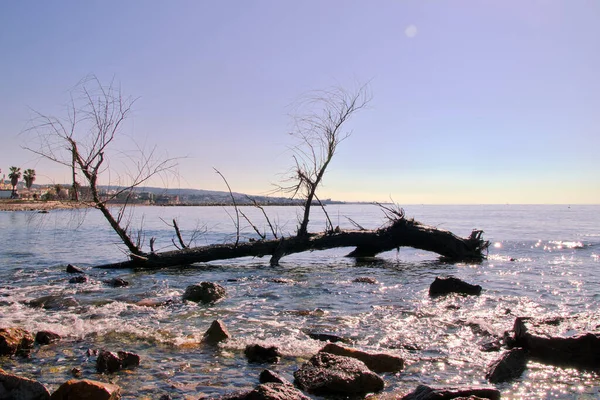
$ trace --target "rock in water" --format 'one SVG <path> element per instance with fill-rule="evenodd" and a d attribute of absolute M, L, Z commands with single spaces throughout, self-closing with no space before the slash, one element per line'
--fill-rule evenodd
<path fill-rule="evenodd" d="M 98 355 L 96 366 L 97 371 L 101 373 L 104 372 L 112 373 L 125 368 L 134 367 L 140 365 L 140 357 L 136 354 L 128 352 L 120 351 L 116 354 L 108 351 L 102 350 Z"/>
<path fill-rule="evenodd" d="M 268 369 L 264 369 L 261 373 L 259 377 L 259 382 L 262 383 L 277 383 L 287 385 L 293 385 L 288 380 L 282 377 L 278 374 L 275 372 Z"/>
<path fill-rule="evenodd" d="M 78 275 L 80 276 L 76 276 L 70 279 L 69 278 L 69 283 L 75 284 L 86 283 L 88 282 L 88 277 L 83 275 Z"/>
<path fill-rule="evenodd" d="M 111 287 L 115 288 L 120 287 L 125 287 L 129 286 L 129 282 L 121 278 L 112 278 L 114 279 L 106 280 L 105 279 L 104 283 Z"/>
<path fill-rule="evenodd" d="M 41 345 L 46 345 L 60 341 L 61 337 L 59 334 L 49 331 L 38 331 L 35 337 L 35 342 L 36 342 Z"/>
<path fill-rule="evenodd" d="M 80 268 L 71 264 L 68 264 L 66 268 L 66 272 L 69 273 L 84 273 L 84 271 Z"/>
<path fill-rule="evenodd" d="M 382 353 L 370 353 L 347 347 L 332 343 L 329 343 L 319 351 L 342 356 L 351 357 L 362 361 L 372 371 L 377 373 L 394 372 L 400 372 L 404 367 L 404 360 L 400 357 Z"/>
<path fill-rule="evenodd" d="M 32 307 L 37 308 L 43 308 L 49 310 L 62 310 L 70 308 L 79 306 L 79 302 L 75 298 L 71 296 L 64 297 L 60 295 L 49 295 L 47 296 L 43 296 L 33 300 L 29 301 L 27 304 Z"/>
<path fill-rule="evenodd" d="M 330 394 L 357 395 L 368 393 L 381 391 L 384 387 L 384 383 L 383 379 L 369 369 L 363 362 L 353 358 L 335 355 L 328 353 L 318 353 L 302 366 L 299 370 L 294 373 L 295 381 L 296 385 L 301 389 L 310 393 L 326 395 Z"/>
<path fill-rule="evenodd" d="M 32 334 L 27 331 L 20 328 L 0 328 L 0 355 L 9 355 L 7 356 L 15 355 L 17 352 L 30 350 L 33 346 L 34 342 L 34 338 Z"/>
<path fill-rule="evenodd" d="M 527 362 L 527 356 L 525 350 L 521 348 L 515 348 L 505 353 L 489 367 L 488 371 L 485 376 L 488 381 L 495 384 L 495 383 L 506 382 L 520 377 L 525 369 Z"/>
<path fill-rule="evenodd" d="M 259 385 L 253 390 L 246 394 L 245 400 L 311 400 L 297 389 L 290 385 L 286 385 L 278 383 L 267 383 Z"/>
<path fill-rule="evenodd" d="M 119 386 L 111 384 L 86 379 L 80 380 L 72 379 L 62 384 L 50 397 L 51 400 L 71 400 L 76 399 L 99 400 L 119 400 L 121 397 L 121 390 Z"/>
<path fill-rule="evenodd" d="M 252 345 L 248 345 L 245 349 L 245 354 L 249 362 L 256 363 L 275 363 L 279 362 L 281 355 L 278 348 L 274 346 L 267 347 L 257 344 Z"/>
<path fill-rule="evenodd" d="M 31 400 L 45 400 L 50 399 L 50 394 L 43 384 L 36 381 L 8 373 L 0 369 L 0 399 Z"/>
<path fill-rule="evenodd" d="M 200 302 L 204 304 L 213 303 L 225 297 L 226 296 L 226 292 L 225 288 L 217 284 L 210 282 L 201 282 L 200 284 L 188 286 L 183 296 L 183 300 L 187 300 L 195 302 Z"/>
<path fill-rule="evenodd" d="M 231 336 L 223 322 L 219 320 L 214 320 L 208 330 L 205 333 L 202 340 L 203 343 L 214 344 L 229 339 Z"/>
<path fill-rule="evenodd" d="M 485 399 L 496 400 L 501 400 L 500 391 L 494 388 L 480 387 L 454 388 L 446 388 L 438 389 L 423 385 L 419 385 L 414 392 L 402 397 L 402 400 L 431 400 L 467 398 Z"/>
<path fill-rule="evenodd" d="M 435 281 L 430 285 L 429 294 L 431 297 L 446 295 L 452 293 L 456 293 L 464 295 L 478 295 L 481 293 L 482 287 L 478 285 L 473 285 L 454 277 L 448 277 L 444 278 L 436 277 Z"/>

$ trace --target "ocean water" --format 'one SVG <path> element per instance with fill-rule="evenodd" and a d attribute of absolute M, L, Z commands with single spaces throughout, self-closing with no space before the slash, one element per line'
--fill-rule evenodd
<path fill-rule="evenodd" d="M 472 229 L 482 229 L 491 244 L 487 259 L 478 263 L 443 263 L 436 254 L 408 248 L 383 253 L 376 258 L 356 261 L 345 257 L 350 248 L 304 253 L 284 257 L 279 267 L 271 267 L 267 259 L 246 258 L 157 271 L 101 270 L 92 266 L 126 259 L 121 244 L 96 210 L 58 210 L 45 214 L 33 212 L 0 212 L 0 327 L 18 326 L 33 332 L 50 329 L 64 337 L 60 343 L 35 348 L 29 358 L 0 358 L 0 368 L 43 382 L 51 391 L 72 377 L 71 368 L 81 368 L 83 377 L 116 383 L 123 388 L 123 399 L 155 399 L 166 393 L 175 399 L 192 399 L 256 386 L 259 373 L 267 366 L 291 380 L 293 372 L 325 344 L 310 338 L 308 332 L 335 334 L 351 340 L 351 345 L 366 351 L 387 352 L 405 357 L 407 367 L 399 374 L 383 374 L 387 391 L 412 390 L 420 383 L 445 386 L 484 384 L 486 367 L 500 355 L 479 348 L 511 328 L 516 316 L 533 317 L 529 325 L 537 333 L 566 337 L 586 332 L 600 332 L 600 206 L 564 205 L 541 206 L 527 205 L 444 206 L 410 205 L 405 207 L 407 216 L 467 237 Z M 157 250 L 173 249 L 171 221 L 176 218 L 185 238 L 197 245 L 235 241 L 234 212 L 230 207 L 136 207 L 130 217 L 130 228 L 142 232 L 143 243 L 155 236 Z M 600 397 L 600 376 L 597 372 L 558 368 L 530 361 L 520 380 L 497 385 L 506 399 L 594 399 Z M 386 222 L 380 208 L 367 204 L 327 206 L 333 224 L 352 229 L 349 218 L 368 228 L 378 228 Z M 130 350 L 143 358 L 140 367 L 110 375 L 97 374 L 87 349 Z M 429 298 L 427 289 L 436 276 L 455 276 L 485 288 L 480 296 Z M 188 285 L 208 280 L 223 285 L 229 294 L 222 302 L 206 306 L 181 301 L 181 296 Z M 246 344 L 278 345 L 284 356 L 276 365 L 249 364 L 242 353 Z M 297 227 L 298 209 L 291 207 L 265 207 L 270 219 L 287 235 Z M 224 322 L 233 338 L 216 348 L 199 345 L 202 336 L 215 318 Z M 54 295 L 72 305 L 59 310 L 28 307 L 27 302 L 46 295 Z M 69 263 L 83 267 L 90 279 L 86 284 L 71 284 L 64 267 Z M 259 229 L 269 231 L 259 209 L 241 208 Z M 326 226 L 323 215 L 315 208 L 310 229 L 318 232 Z M 129 287 L 113 288 L 103 282 L 116 276 L 131 282 Z M 257 235 L 242 222 L 242 240 Z M 377 284 L 353 282 L 358 277 L 376 278 Z M 141 306 L 140 300 L 153 299 L 155 306 Z"/>

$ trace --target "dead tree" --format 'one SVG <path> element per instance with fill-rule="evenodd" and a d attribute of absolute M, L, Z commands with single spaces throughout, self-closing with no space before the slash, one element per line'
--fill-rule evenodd
<path fill-rule="evenodd" d="M 352 247 L 356 248 L 347 256 L 359 258 L 373 257 L 380 253 L 402 247 L 411 247 L 437 253 L 449 260 L 482 260 L 490 242 L 482 240 L 482 231 L 475 230 L 468 238 L 461 238 L 448 231 L 425 225 L 404 217 L 403 212 L 390 219 L 389 223 L 380 229 L 372 230 L 355 230 L 287 237 L 278 239 L 241 242 L 237 244 L 218 244 L 152 254 L 145 258 L 136 258 L 129 261 L 98 266 L 105 269 L 126 268 L 153 269 L 173 267 L 184 265 L 251 256 L 256 257 L 270 256 L 270 265 L 277 265 L 283 256 L 302 252 L 343 247 Z"/>
<path fill-rule="evenodd" d="M 104 173 L 109 174 L 108 155 L 116 152 L 113 148 L 125 121 L 131 113 L 135 99 L 123 96 L 120 89 L 112 82 L 107 86 L 102 85 L 94 75 L 81 81 L 71 92 L 71 97 L 67 112 L 67 117 L 62 118 L 37 112 L 29 131 L 37 134 L 39 148 L 26 147 L 27 149 L 43 157 L 72 169 L 73 181 L 73 191 L 77 190 L 79 185 L 75 180 L 76 172 L 81 173 L 89 187 L 92 205 L 100 211 L 124 244 L 132 257 L 144 257 L 140 241 L 133 241 L 125 211 L 135 188 L 141 185 L 157 174 L 171 170 L 175 165 L 173 159 L 156 160 L 154 149 L 148 153 L 140 151 L 138 156 L 130 159 L 133 163 L 132 171 L 125 184 L 121 184 L 116 192 L 108 196 L 101 193 L 99 180 Z M 120 196 L 124 198 L 115 216 L 109 207 L 109 203 Z"/>
<path fill-rule="evenodd" d="M 323 180 L 327 168 L 331 162 L 340 143 L 351 134 L 343 130 L 344 125 L 354 114 L 366 107 L 371 99 L 366 85 L 353 92 L 349 92 L 341 88 L 312 92 L 298 102 L 294 130 L 291 134 L 297 138 L 300 142 L 293 148 L 295 164 L 288 180 L 288 185 L 281 188 L 286 192 L 291 193 L 293 197 L 301 197 L 303 201 L 303 215 L 297 232 L 298 236 L 306 236 L 308 232 L 308 226 L 311 206 L 315 200 L 320 204 L 317 195 L 317 191 Z M 328 220 L 329 218 L 325 209 L 323 208 Z"/>

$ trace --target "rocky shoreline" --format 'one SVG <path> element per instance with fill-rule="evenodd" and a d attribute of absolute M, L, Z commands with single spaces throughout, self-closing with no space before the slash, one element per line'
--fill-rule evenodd
<path fill-rule="evenodd" d="M 549 365 L 588 369 L 596 369 L 600 360 L 600 335 L 591 333 L 578 337 L 561 338 L 557 337 L 546 338 L 530 334 L 524 324 L 524 318 L 516 318 L 513 329 L 496 338 L 496 345 L 484 351 L 498 351 L 499 357 L 483 373 L 490 386 L 443 387 L 417 386 L 414 391 L 383 393 L 386 374 L 399 374 L 405 369 L 405 360 L 398 356 L 385 353 L 374 353 L 335 343 L 345 341 L 330 335 L 324 338 L 325 346 L 295 370 L 293 383 L 268 369 L 270 365 L 279 363 L 282 355 L 277 346 L 266 347 L 259 344 L 249 344 L 243 352 L 248 363 L 264 364 L 266 368 L 256 380 L 256 387 L 215 397 L 200 397 L 206 400 L 308 400 L 307 394 L 329 398 L 364 398 L 383 400 L 395 399 L 412 400 L 456 399 L 500 399 L 501 395 L 495 384 L 517 380 L 527 367 L 527 360 L 532 359 Z M 135 369 L 143 362 L 138 355 L 127 351 L 112 351 L 104 349 L 88 349 L 87 359 L 95 360 L 95 370 L 99 375 L 84 379 L 80 365 L 70 370 L 74 378 L 62 384 L 52 395 L 42 383 L 0 369 L 0 398 L 41 399 L 61 399 L 82 398 L 111 400 L 121 398 L 121 388 L 117 385 L 96 380 L 106 378 L 122 370 Z M 0 357 L 28 357 L 35 346 L 44 346 L 61 340 L 60 335 L 52 332 L 28 332 L 18 327 L 0 327 Z M 434 297 L 455 294 L 463 296 L 477 296 L 482 292 L 482 287 L 451 277 L 437 277 L 430 287 L 429 296 Z M 213 282 L 202 282 L 188 286 L 181 300 L 206 305 L 214 304 L 227 296 L 227 289 Z M 200 342 L 204 346 L 215 346 L 232 338 L 223 321 L 215 320 Z M 85 277 L 85 271 L 69 264 L 66 272 Z M 40 302 L 45 304 L 52 299 L 47 296 L 28 303 L 34 308 Z M 127 282 L 105 281 L 106 284 L 124 286 Z M 172 399 L 168 393 L 160 399 Z"/>
<path fill-rule="evenodd" d="M 46 201 L 24 200 L 16 199 L 18 200 L 0 200 L 0 211 L 33 211 L 44 212 L 61 209 L 76 209 L 87 208 L 90 206 L 85 203 L 66 201 Z"/>

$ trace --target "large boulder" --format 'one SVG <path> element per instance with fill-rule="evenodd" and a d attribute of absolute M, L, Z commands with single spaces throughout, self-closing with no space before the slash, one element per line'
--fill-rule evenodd
<path fill-rule="evenodd" d="M 266 347 L 259 344 L 254 344 L 246 346 L 246 347 L 244 352 L 249 362 L 254 363 L 275 363 L 279 362 L 281 355 L 279 349 L 275 346 Z"/>
<path fill-rule="evenodd" d="M 441 400 L 465 398 L 475 398 L 495 400 L 500 400 L 501 396 L 500 391 L 494 388 L 484 387 L 451 388 L 433 388 L 423 385 L 419 385 L 416 390 L 401 398 L 404 400 Z"/>
<path fill-rule="evenodd" d="M 27 331 L 20 328 L 0 328 L 0 356 L 5 355 L 11 356 L 21 351 L 26 351 L 33 348 L 34 338 L 32 334 Z"/>
<path fill-rule="evenodd" d="M 0 370 L 0 399 L 31 400 L 45 400 L 50 399 L 50 394 L 44 385 L 36 381 L 8 373 L 1 369 Z"/>
<path fill-rule="evenodd" d="M 503 354 L 500 358 L 490 365 L 485 377 L 490 382 L 495 384 L 496 383 L 506 382 L 520 377 L 525 369 L 527 362 L 527 355 L 524 349 L 520 348 L 515 348 Z"/>
<path fill-rule="evenodd" d="M 214 303 L 226 296 L 226 292 L 225 288 L 220 285 L 210 282 L 201 282 L 201 283 L 193 285 L 188 286 L 185 291 L 183 295 L 183 300 L 186 300 L 196 302 L 200 302 L 204 304 Z"/>
<path fill-rule="evenodd" d="M 119 400 L 121 397 L 121 390 L 119 386 L 111 384 L 86 379 L 80 380 L 72 379 L 62 384 L 50 397 L 51 400 L 69 400 L 82 399 L 89 400 Z"/>
<path fill-rule="evenodd" d="M 116 372 L 122 369 L 138 366 L 140 363 L 140 359 L 139 355 L 133 353 L 121 351 L 115 353 L 103 350 L 99 352 L 96 363 L 96 370 L 101 373 L 106 372 L 111 373 Z"/>
<path fill-rule="evenodd" d="M 363 362 L 353 358 L 347 357 L 321 352 L 314 356 L 307 362 L 302 365 L 301 368 L 294 373 L 295 383 L 299 388 L 313 394 L 324 395 L 334 395 L 338 394 L 347 395 L 360 395 L 368 393 L 381 391 L 384 387 L 384 383 L 383 379 L 369 369 Z"/>
<path fill-rule="evenodd" d="M 437 277 L 430 286 L 429 291 L 429 295 L 433 297 L 456 293 L 464 295 L 479 295 L 483 288 L 479 285 L 473 285 L 454 277 Z"/>
<path fill-rule="evenodd" d="M 226 327 L 223 322 L 219 320 L 214 320 L 208 330 L 205 333 L 202 340 L 203 343 L 211 344 L 215 344 L 228 339 L 231 337 Z"/>
<path fill-rule="evenodd" d="M 370 353 L 332 343 L 329 343 L 319 351 L 342 356 L 351 357 L 362 361 L 372 371 L 379 373 L 391 372 L 393 373 L 401 371 L 404 367 L 404 360 L 400 357 L 383 353 Z"/>

